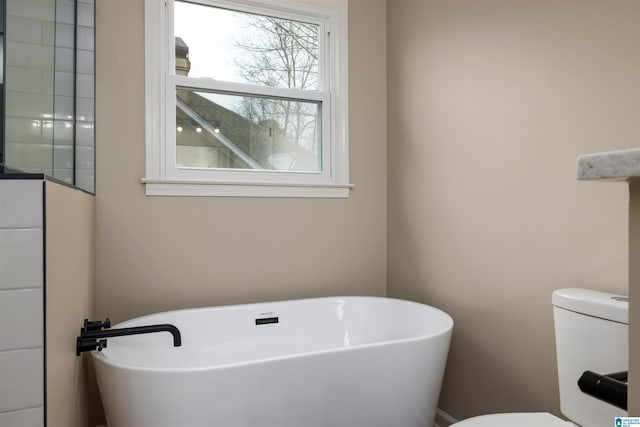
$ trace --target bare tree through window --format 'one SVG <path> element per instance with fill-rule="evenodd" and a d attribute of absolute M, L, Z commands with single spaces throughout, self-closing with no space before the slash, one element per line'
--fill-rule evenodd
<path fill-rule="evenodd" d="M 248 31 L 241 31 L 242 37 L 236 41 L 237 53 L 235 62 L 241 76 L 246 82 L 275 87 L 294 88 L 302 90 L 317 90 L 319 86 L 318 77 L 318 56 L 319 50 L 318 25 L 279 18 L 247 14 L 243 24 Z M 272 129 L 274 136 L 287 140 L 317 154 L 318 149 L 317 144 L 318 120 L 317 107 L 312 104 L 296 102 L 291 100 L 266 98 L 246 98 L 241 106 L 242 114 L 256 123 L 268 126 Z"/>

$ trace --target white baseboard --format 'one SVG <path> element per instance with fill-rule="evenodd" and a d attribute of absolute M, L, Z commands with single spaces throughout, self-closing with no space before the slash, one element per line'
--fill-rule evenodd
<path fill-rule="evenodd" d="M 457 422 L 459 421 L 453 417 L 440 409 L 437 409 L 434 427 L 448 427 Z"/>

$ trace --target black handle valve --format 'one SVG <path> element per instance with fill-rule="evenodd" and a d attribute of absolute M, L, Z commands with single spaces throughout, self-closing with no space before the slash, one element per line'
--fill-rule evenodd
<path fill-rule="evenodd" d="M 102 349 L 107 347 L 107 339 L 95 339 L 89 338 L 77 337 L 76 346 L 76 353 L 78 357 L 82 352 L 87 352 L 96 350 L 101 351 Z"/>
<path fill-rule="evenodd" d="M 81 335 L 84 335 L 85 332 L 99 331 L 103 329 L 109 329 L 111 326 L 111 322 L 109 318 L 106 318 L 104 322 L 98 320 L 96 321 L 90 321 L 87 319 L 84 320 L 84 326 L 81 330 Z"/>

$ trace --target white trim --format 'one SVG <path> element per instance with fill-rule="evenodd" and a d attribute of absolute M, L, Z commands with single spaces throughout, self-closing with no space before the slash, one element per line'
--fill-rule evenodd
<path fill-rule="evenodd" d="M 302 3 L 305 1 L 293 0 L 181 0 L 234 10 L 241 9 L 250 13 L 275 17 L 293 20 L 299 20 L 301 14 L 305 14 L 305 21 L 310 23 L 321 24 L 325 19 L 328 11 L 338 8 L 329 4 L 315 5 Z M 342 4 L 342 0 L 337 1 Z"/>
<path fill-rule="evenodd" d="M 327 31 L 329 31 L 329 48 L 332 53 L 325 63 L 330 72 L 331 88 L 331 137 L 334 142 L 332 164 L 335 168 L 333 172 L 337 183 L 349 183 L 349 138 L 348 131 L 349 127 L 348 76 L 348 0 L 338 2 L 340 3 L 333 12 Z M 330 63 L 332 60 L 335 64 Z"/>
<path fill-rule="evenodd" d="M 156 180 L 142 179 L 146 186 L 146 195 L 151 196 L 218 196 L 241 197 L 297 197 L 320 198 L 348 198 L 350 190 L 354 185 L 312 185 L 281 183 L 273 185 L 260 182 L 254 183 L 220 182 L 213 184 L 209 182 L 178 180 Z"/>
<path fill-rule="evenodd" d="M 157 70 L 166 70 L 167 49 L 150 49 L 146 47 L 155 44 L 159 40 L 166 40 L 166 16 L 163 2 L 156 0 L 145 0 L 145 110 L 146 114 L 145 129 L 146 163 L 146 177 L 151 178 L 159 178 L 165 174 L 163 166 L 165 162 L 165 109 L 158 106 L 165 106 L 165 93 L 162 73 L 158 73 Z"/>
<path fill-rule="evenodd" d="M 146 173 L 142 181 L 146 185 L 146 195 L 218 195 L 284 197 L 349 197 L 349 183 L 348 152 L 348 76 L 347 0 L 334 0 L 315 7 L 291 0 L 196 0 L 200 3 L 224 7 L 289 19 L 302 19 L 319 25 L 322 36 L 320 40 L 320 63 L 324 68 L 318 90 L 302 90 L 286 88 L 276 88 L 175 75 L 172 70 L 174 61 L 172 13 L 168 10 L 174 0 L 145 0 L 145 103 L 147 115 L 146 126 Z M 175 160 L 175 134 L 169 130 L 175 128 L 175 87 L 181 87 L 252 96 L 256 95 L 319 103 L 322 123 L 322 172 L 305 172 L 216 169 L 177 168 Z"/>

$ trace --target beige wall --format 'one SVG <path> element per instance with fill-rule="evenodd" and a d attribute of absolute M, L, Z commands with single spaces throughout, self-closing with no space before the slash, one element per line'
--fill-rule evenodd
<path fill-rule="evenodd" d="M 92 375 L 86 360 L 75 355 L 75 341 L 84 318 L 93 318 L 94 304 L 95 251 L 95 208 L 94 197 L 83 192 L 48 181 L 45 188 L 46 196 L 46 323 L 47 426 L 84 427 L 88 425 L 88 407 L 93 390 L 90 379 Z"/>
<path fill-rule="evenodd" d="M 143 0 L 99 0 L 96 5 L 96 29 L 97 197 L 97 314 L 121 321 L 134 316 L 167 309 L 339 294 L 363 294 L 384 295 L 386 291 L 386 61 L 385 41 L 386 5 L 384 0 L 350 0 L 350 132 L 351 180 L 356 186 L 348 200 L 325 199 L 145 197 L 141 179 L 144 175 L 144 92 Z"/>
<path fill-rule="evenodd" d="M 520 410 L 558 410 L 550 294 L 554 288 L 578 286 L 624 293 L 627 288 L 627 192 L 624 185 L 576 182 L 574 168 L 577 154 L 636 146 L 639 135 L 640 53 L 634 43 L 640 37 L 640 3 L 621 0 L 446 0 L 350 0 L 350 129 L 351 181 L 357 186 L 348 200 L 145 197 L 140 178 L 144 175 L 143 0 L 98 0 L 97 5 L 97 314 L 119 320 L 164 309 L 336 294 L 383 294 L 388 280 L 388 294 L 425 302 L 446 309 L 457 322 L 440 407 L 459 418 L 486 412 Z"/>
<path fill-rule="evenodd" d="M 582 287 L 627 293 L 627 192 L 626 185 L 576 181 L 575 162 L 578 154 L 637 146 L 640 139 L 640 52 L 636 45 L 640 37 L 640 2 L 605 0 L 389 0 L 388 5 L 388 157 L 389 161 L 388 218 L 388 294 L 427 302 L 450 312 L 456 324 L 440 407 L 459 419 L 489 411 L 548 410 L 559 414 L 550 292 L 557 287 Z"/>

